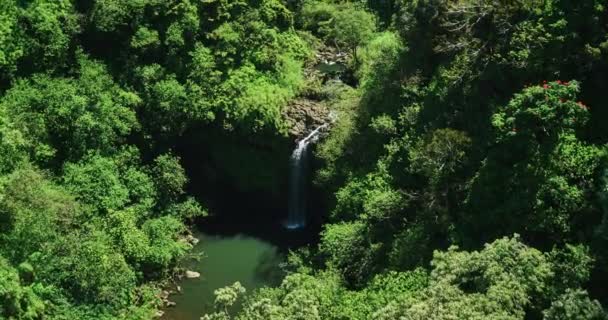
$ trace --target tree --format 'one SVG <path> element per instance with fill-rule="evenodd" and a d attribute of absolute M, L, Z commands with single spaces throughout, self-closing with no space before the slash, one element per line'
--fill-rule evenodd
<path fill-rule="evenodd" d="M 11 80 L 20 75 L 28 75 L 32 72 L 40 72 L 46 70 L 58 70 L 65 67 L 69 64 L 72 40 L 74 36 L 80 32 L 80 26 L 78 16 L 72 2 L 67 0 L 53 1 L 42 0 L 30 1 L 26 5 L 14 0 L 5 0 L 0 3 L 0 22 L 0 69 L 2 73 L 1 80 Z"/>
<path fill-rule="evenodd" d="M 7 76 L 10 77 L 17 69 L 17 61 L 26 54 L 25 41 L 25 37 L 22 30 L 18 27 L 18 20 L 20 13 L 20 11 L 15 1 L 2 1 L 0 4 L 0 28 L 0 68 L 2 75 L 1 80 L 8 80 L 3 78 Z"/>
<path fill-rule="evenodd" d="M 352 52 L 356 64 L 358 64 L 357 48 L 361 45 L 363 45 L 369 41 L 376 30 L 376 24 L 374 15 L 364 10 L 358 9 L 351 5 L 348 5 L 338 9 L 333 18 L 328 34 L 329 38 L 333 40 L 337 46 L 345 46 Z"/>
<path fill-rule="evenodd" d="M 411 151 L 410 155 L 413 169 L 428 177 L 432 184 L 436 185 L 441 183 L 463 166 L 467 159 L 466 154 L 467 150 L 471 145 L 471 139 L 464 133 L 449 128 L 436 130 L 429 134 L 427 138 L 418 142 L 415 148 Z"/>
<path fill-rule="evenodd" d="M 93 27 L 101 31 L 106 32 L 117 31 L 126 26 L 131 18 L 142 14 L 145 7 L 150 1 L 144 0 L 140 0 L 125 2 L 113 0 L 100 0 L 94 2 L 91 12 L 87 17 Z"/>
<path fill-rule="evenodd" d="M 109 238 L 103 231 L 92 229 L 86 234 L 70 233 L 49 244 L 45 251 L 39 252 L 29 258 L 31 263 L 41 279 L 57 287 L 64 288 L 73 300 L 79 303 L 104 304 L 116 308 L 126 307 L 134 303 L 133 299 L 136 286 L 136 276 L 133 270 L 128 265 L 120 251 L 113 247 Z"/>
<path fill-rule="evenodd" d="M 175 265 L 186 252 L 189 248 L 188 244 L 181 240 L 181 236 L 186 230 L 183 222 L 172 216 L 163 216 L 161 217 L 148 220 L 142 225 L 141 229 L 149 240 L 150 246 L 144 261 L 144 271 L 150 272 L 147 275 L 152 278 L 157 275 L 161 275 L 165 272 L 169 271 L 171 266 Z"/>
<path fill-rule="evenodd" d="M 458 247 L 452 247 L 446 252 L 435 251 L 431 264 L 433 268 L 428 287 L 418 295 L 401 300 L 397 300 L 375 313 L 373 318 L 379 320 L 402 319 L 523 319 L 528 309 L 536 307 L 533 302 L 542 297 L 547 283 L 553 276 L 550 264 L 542 253 L 521 243 L 519 236 L 498 239 L 480 251 L 468 252 L 458 251 Z"/>
<path fill-rule="evenodd" d="M 359 285 L 365 281 L 373 272 L 379 244 L 370 243 L 365 224 L 360 222 L 349 223 L 327 224 L 322 234 L 322 241 L 319 247 L 320 252 L 325 258 L 328 264 L 341 273 L 345 280 L 354 285 Z"/>
<path fill-rule="evenodd" d="M 577 100 L 579 86 L 577 82 L 565 82 L 557 81 L 525 89 L 514 97 L 508 105 L 498 110 L 493 118 L 496 140 L 495 146 L 484 161 L 480 170 L 475 177 L 467 201 L 473 214 L 467 218 L 466 223 L 473 227 L 487 239 L 504 232 L 540 233 L 549 238 L 557 241 L 567 239 L 573 232 L 572 227 L 585 216 L 587 221 L 592 221 L 599 213 L 590 207 L 591 199 L 595 193 L 594 177 L 606 156 L 602 149 L 582 141 L 577 136 L 589 117 L 589 108 Z M 491 220 L 495 224 L 491 227 L 485 223 Z M 491 216 L 491 219 L 482 219 L 480 215 Z"/>
<path fill-rule="evenodd" d="M 184 188 L 188 180 L 184 170 L 179 162 L 179 158 L 169 154 L 165 154 L 156 158 L 152 167 L 151 172 L 162 203 L 168 204 L 168 202 L 177 200 L 184 192 Z"/>
<path fill-rule="evenodd" d="M 9 175 L 3 177 L 0 188 L 0 243 L 2 248 L 1 253 L 6 257 L 18 263 L 25 261 L 28 256 L 37 252 L 48 250 L 48 245 L 55 241 L 81 221 L 82 212 L 80 206 L 70 194 L 64 189 L 51 182 L 48 177 L 39 170 L 26 166 L 15 171 Z"/>
<path fill-rule="evenodd" d="M 27 285 L 20 277 L 18 271 L 14 268 L 0 255 L 0 317 L 7 319 L 16 319 L 33 320 L 41 318 L 46 308 L 44 301 L 36 294 L 31 285 Z"/>
<path fill-rule="evenodd" d="M 97 155 L 93 155 L 76 164 L 67 163 L 65 166 L 63 179 L 66 186 L 73 194 L 77 195 L 77 199 L 82 203 L 90 206 L 90 210 L 94 213 L 104 215 L 111 210 L 117 210 L 123 207 L 127 204 L 129 196 L 129 190 L 122 183 L 119 170 L 113 159 L 104 157 Z"/>
<path fill-rule="evenodd" d="M 27 141 L 31 161 L 47 166 L 59 166 L 61 162 L 67 159 L 74 161 L 85 155 L 90 150 L 110 151 L 128 134 L 138 126 L 133 107 L 140 102 L 139 97 L 133 93 L 121 89 L 112 79 L 102 64 L 80 56 L 79 79 L 67 78 L 53 78 L 43 74 L 34 75 L 31 79 L 17 81 L 13 87 L 0 99 L 0 108 L 6 110 L 6 123 L 12 128 L 18 129 L 23 139 Z"/>
<path fill-rule="evenodd" d="M 214 291 L 215 297 L 215 301 L 214 305 L 216 312 L 212 314 L 205 315 L 200 319 L 205 320 L 231 320 L 229 310 L 236 302 L 238 298 L 246 292 L 246 289 L 239 282 L 235 282 L 233 285 L 218 289 Z"/>
<path fill-rule="evenodd" d="M 557 300 L 552 302 L 551 307 L 543 312 L 545 320 L 603 320 L 608 319 L 608 315 L 603 311 L 602 307 L 598 301 L 590 299 L 586 291 L 580 290 L 567 289 L 565 293 L 558 298 Z"/>
<path fill-rule="evenodd" d="M 72 1 L 66 0 L 55 1 L 41 0 L 37 0 L 29 2 L 27 7 L 22 11 L 25 29 L 27 35 L 25 44 L 28 51 L 27 61 L 40 68 L 45 67 L 52 69 L 61 67 L 68 61 L 72 39 L 80 30 L 78 16 Z"/>
<path fill-rule="evenodd" d="M 462 170 L 467 162 L 467 154 L 471 147 L 472 141 L 465 133 L 449 128 L 444 129 L 437 129 L 424 138 L 419 140 L 411 149 L 409 154 L 411 165 L 411 169 L 427 178 L 430 186 L 431 192 L 428 196 L 427 203 L 427 207 L 432 210 L 438 209 L 447 214 L 453 206 L 451 202 L 454 198 L 454 194 L 463 189 L 462 182 L 458 176 L 462 174 Z"/>

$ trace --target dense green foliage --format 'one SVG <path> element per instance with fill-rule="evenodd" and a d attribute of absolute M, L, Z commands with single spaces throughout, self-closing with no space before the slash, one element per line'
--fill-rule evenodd
<path fill-rule="evenodd" d="M 175 139 L 194 126 L 221 127 L 226 136 L 268 132 L 281 137 L 286 131 L 281 109 L 300 89 L 303 82 L 301 65 L 310 53 L 309 47 L 293 30 L 293 15 L 279 0 L 257 1 L 72 1 L 31 1 L 1 0 L 0 10 L 0 319 L 151 319 L 159 305 L 160 284 L 172 273 L 178 259 L 187 252 L 188 223 L 207 212 L 202 205 L 184 193 L 189 179 L 173 149 Z"/>
<path fill-rule="evenodd" d="M 262 289 L 243 297 L 246 290 L 238 283 L 216 291 L 215 311 L 202 319 L 376 319 L 380 320 L 407 319 L 606 319 L 608 268 L 608 131 L 604 92 L 608 91 L 608 3 L 604 0 L 524 0 L 504 1 L 482 0 L 176 0 L 88 1 L 66 0 L 0 0 L 0 319 L 151 319 L 160 305 L 160 288 L 189 248 L 189 223 L 208 212 L 188 191 L 189 177 L 175 148 L 195 132 L 207 138 L 205 156 L 221 166 L 219 171 L 203 169 L 211 184 L 228 178 L 244 190 L 280 191 L 280 178 L 261 169 L 284 159 L 262 148 L 285 142 L 289 129 L 284 110 L 293 98 L 319 99 L 338 115 L 330 133 L 315 149 L 315 185 L 328 207 L 319 243 L 290 254 L 285 267 L 288 274 L 279 287 Z M 316 51 L 329 48 L 347 59 L 344 81 L 322 79 L 311 71 Z"/>
<path fill-rule="evenodd" d="M 398 0 L 388 1 L 301 1 L 294 5 L 300 25 L 332 45 L 343 45 L 332 28 L 339 25 L 343 33 L 351 28 L 339 20 L 351 10 L 361 11 L 349 19 L 354 22 L 370 12 L 376 14 L 379 32 L 368 32 L 367 24 L 360 21 L 352 39 L 364 35 L 364 41 L 350 42 L 359 47 L 352 68 L 360 85 L 355 90 L 332 87 L 328 102 L 340 115 L 329 136 L 316 149 L 319 166 L 315 182 L 325 193 L 331 209 L 318 246 L 300 252 L 283 286 L 254 294 L 236 319 L 288 318 L 305 319 L 606 319 L 599 301 L 607 302 L 606 282 L 608 278 L 606 188 L 608 134 L 603 119 L 607 116 L 602 94 L 608 87 L 605 74 L 608 69 L 608 9 L 606 1 L 428 1 Z M 388 283 L 378 287 L 375 279 L 396 273 L 410 273 L 420 267 L 429 270 L 427 279 L 408 291 L 409 275 L 392 280 L 404 289 L 396 294 Z M 370 297 L 356 306 L 348 304 L 350 291 L 359 294 L 373 290 L 382 302 Z M 291 295 L 300 295 L 301 308 L 289 311 Z"/>

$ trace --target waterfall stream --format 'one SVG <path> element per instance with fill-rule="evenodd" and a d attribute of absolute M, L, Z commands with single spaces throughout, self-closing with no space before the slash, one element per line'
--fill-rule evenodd
<path fill-rule="evenodd" d="M 306 226 L 306 209 L 307 196 L 306 192 L 308 180 L 308 156 L 309 146 L 317 140 L 321 131 L 330 124 L 325 124 L 318 127 L 307 136 L 299 142 L 291 156 L 290 163 L 291 169 L 290 176 L 288 217 L 284 227 L 291 229 L 298 229 Z"/>

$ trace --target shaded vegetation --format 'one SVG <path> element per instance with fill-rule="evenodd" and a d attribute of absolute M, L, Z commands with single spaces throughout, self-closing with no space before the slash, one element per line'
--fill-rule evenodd
<path fill-rule="evenodd" d="M 288 274 L 279 287 L 261 289 L 241 298 L 247 290 L 239 284 L 217 290 L 216 308 L 202 319 L 607 319 L 603 306 L 608 302 L 608 132 L 604 94 L 608 88 L 608 2 L 601 0 L 577 1 L 403 0 L 361 1 L 317 0 L 192 0 L 158 1 L 0 0 L 0 319 L 151 319 L 161 304 L 160 289 L 188 250 L 189 225 L 209 212 L 199 199 L 222 202 L 228 189 L 252 197 L 263 191 L 280 199 L 289 145 L 285 108 L 293 98 L 319 99 L 338 115 L 330 133 L 315 149 L 315 191 L 328 208 L 318 243 L 291 253 L 284 266 Z M 324 46 L 347 58 L 343 80 L 317 77 L 310 70 Z"/>

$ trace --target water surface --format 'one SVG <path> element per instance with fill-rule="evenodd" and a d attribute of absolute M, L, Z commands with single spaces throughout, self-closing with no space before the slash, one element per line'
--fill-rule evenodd
<path fill-rule="evenodd" d="M 169 299 L 177 303 L 175 307 L 165 309 L 164 320 L 198 320 L 204 313 L 213 312 L 214 290 L 234 283 L 238 281 L 250 292 L 254 289 L 269 285 L 276 285 L 282 276 L 278 267 L 281 258 L 276 247 L 269 243 L 253 237 L 241 235 L 225 236 L 208 235 L 203 233 L 194 234 L 200 241 L 192 250 L 193 254 L 203 254 L 198 258 L 187 258 L 182 264 L 186 269 L 201 273 L 201 279 L 184 279 L 179 284 L 182 289 L 181 293 L 171 295 Z"/>
<path fill-rule="evenodd" d="M 340 63 L 319 63 L 315 68 L 318 70 L 323 73 L 332 74 L 338 74 L 344 72 L 347 68 L 344 64 Z"/>

